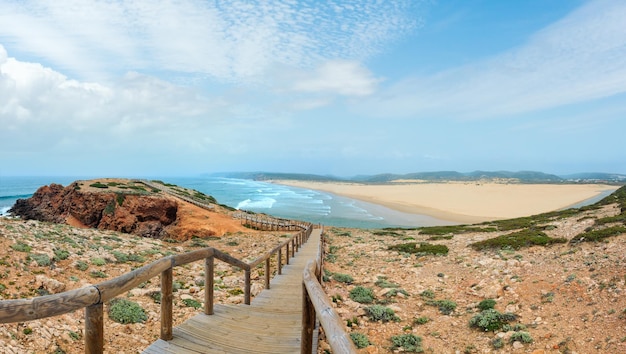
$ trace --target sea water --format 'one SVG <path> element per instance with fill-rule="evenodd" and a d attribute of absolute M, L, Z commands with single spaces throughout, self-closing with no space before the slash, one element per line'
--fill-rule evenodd
<path fill-rule="evenodd" d="M 410 227 L 440 225 L 447 225 L 452 223 L 425 216 L 398 212 L 382 206 L 313 190 L 251 180 L 215 177 L 150 177 L 149 180 L 158 180 L 197 190 L 213 197 L 220 203 L 237 209 L 267 214 L 279 217 L 301 220 L 330 226 L 364 228 L 379 228 L 401 226 Z M 76 180 L 92 178 L 80 177 L 0 177 L 0 214 L 6 214 L 18 199 L 28 198 L 41 186 L 57 183 L 65 186 Z"/>

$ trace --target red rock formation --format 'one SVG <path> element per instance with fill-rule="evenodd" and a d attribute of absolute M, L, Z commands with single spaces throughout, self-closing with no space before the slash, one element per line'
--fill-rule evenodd
<path fill-rule="evenodd" d="M 69 219 L 76 220 L 85 226 L 134 234 L 146 237 L 158 238 L 166 235 L 165 228 L 175 222 L 177 217 L 178 203 L 174 200 L 157 196 L 106 192 L 83 192 L 78 189 L 76 183 L 65 187 L 55 184 L 48 186 L 43 186 L 29 199 L 18 200 L 10 212 L 24 219 L 34 219 L 47 222 L 64 223 Z"/>

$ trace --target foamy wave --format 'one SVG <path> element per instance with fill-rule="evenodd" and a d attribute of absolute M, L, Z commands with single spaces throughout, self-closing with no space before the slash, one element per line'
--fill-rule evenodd
<path fill-rule="evenodd" d="M 0 216 L 4 216 L 8 215 L 8 210 L 12 207 L 1 207 L 0 210 Z"/>
<path fill-rule="evenodd" d="M 247 199 L 243 201 L 238 203 L 236 209 L 240 210 L 241 209 L 271 209 L 274 204 L 276 200 L 272 198 L 261 198 L 263 199 L 252 201 L 251 199 Z"/>

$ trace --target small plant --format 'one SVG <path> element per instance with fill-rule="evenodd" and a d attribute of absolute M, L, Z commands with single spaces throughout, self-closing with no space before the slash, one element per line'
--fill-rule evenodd
<path fill-rule="evenodd" d="M 387 307 L 379 305 L 371 305 L 373 306 L 365 307 L 365 311 L 371 321 L 380 321 L 384 322 L 395 321 L 399 321 L 400 319 L 393 310 Z"/>
<path fill-rule="evenodd" d="M 90 183 L 90 187 L 98 188 L 103 189 L 109 188 L 108 187 L 107 185 L 100 182 L 96 182 L 91 184 Z"/>
<path fill-rule="evenodd" d="M 110 302 L 109 311 L 109 316 L 113 321 L 124 324 L 133 323 L 145 322 L 147 320 L 147 316 L 144 310 L 138 303 L 125 299 L 114 299 Z"/>
<path fill-rule="evenodd" d="M 202 307 L 202 304 L 198 301 L 194 299 L 183 299 L 183 303 L 188 307 L 191 307 L 195 309 Z"/>
<path fill-rule="evenodd" d="M 499 338 L 496 338 L 491 341 L 491 345 L 496 349 L 500 349 L 504 347 L 504 343 L 505 344 L 503 339 L 498 337 Z"/>
<path fill-rule="evenodd" d="M 161 302 L 162 297 L 162 293 L 159 291 L 154 291 L 149 294 L 149 295 L 153 300 L 155 303 L 160 304 Z"/>
<path fill-rule="evenodd" d="M 374 292 L 371 289 L 360 286 L 356 287 L 350 291 L 349 296 L 353 301 L 365 304 L 369 304 L 373 302 L 375 298 Z"/>
<path fill-rule="evenodd" d="M 334 273 L 332 278 L 336 281 L 343 283 L 350 284 L 355 280 L 350 275 L 341 273 Z"/>
<path fill-rule="evenodd" d="M 54 255 L 53 259 L 56 261 L 59 261 L 67 259 L 69 257 L 70 253 L 69 251 L 62 249 L 55 249 L 54 251 Z"/>
<path fill-rule="evenodd" d="M 435 245 L 427 243 L 419 243 L 419 248 L 415 242 L 409 242 L 411 243 L 400 244 L 387 247 L 390 250 L 394 250 L 403 253 L 416 254 L 420 254 L 427 255 L 425 254 L 440 255 L 447 255 L 449 250 L 447 246 L 443 245 Z"/>
<path fill-rule="evenodd" d="M 482 311 L 495 308 L 496 302 L 496 301 L 492 299 L 484 299 L 486 300 L 483 300 L 478 304 L 478 308 Z"/>
<path fill-rule="evenodd" d="M 370 345 L 370 344 L 369 340 L 367 336 L 361 333 L 353 332 L 354 333 L 350 333 L 350 337 L 353 342 L 358 349 L 361 349 L 366 347 Z"/>
<path fill-rule="evenodd" d="M 69 331 L 68 336 L 73 340 L 80 340 L 82 336 L 81 335 L 80 333 L 72 331 Z"/>
<path fill-rule="evenodd" d="M 388 281 L 386 277 L 381 276 L 380 275 L 375 283 L 375 285 L 380 287 L 383 288 L 395 288 L 399 287 L 399 285 L 395 283 Z"/>
<path fill-rule="evenodd" d="M 515 332 L 511 335 L 510 340 L 511 343 L 517 341 L 524 343 L 529 343 L 533 342 L 533 338 L 532 337 L 528 332 L 520 331 L 519 332 Z"/>
<path fill-rule="evenodd" d="M 11 249 L 15 250 L 15 251 L 28 253 L 29 252 L 32 250 L 32 247 L 22 242 L 17 242 L 17 243 L 10 245 Z"/>
<path fill-rule="evenodd" d="M 101 271 L 92 271 L 90 274 L 91 277 L 96 278 L 105 278 L 109 276 L 105 273 Z"/>
<path fill-rule="evenodd" d="M 419 318 L 414 319 L 413 324 L 422 325 L 428 323 L 430 320 L 430 318 L 423 316 L 421 317 L 417 317 Z"/>
<path fill-rule="evenodd" d="M 393 288 L 395 289 L 392 289 L 386 293 L 385 292 L 385 297 L 389 298 L 392 297 L 397 296 L 397 294 L 401 294 L 407 297 L 410 296 L 408 292 L 403 289 Z"/>
<path fill-rule="evenodd" d="M 81 270 L 79 271 L 84 271 L 88 269 L 89 267 L 89 266 L 85 261 L 79 260 L 81 261 L 77 261 L 75 265 L 76 269 Z"/>
<path fill-rule="evenodd" d="M 431 300 L 426 302 L 427 305 L 434 306 L 438 307 L 439 310 L 442 314 L 447 315 L 451 314 L 455 310 L 457 306 L 456 302 L 449 300 Z"/>
<path fill-rule="evenodd" d="M 434 291 L 430 290 L 431 289 L 426 289 L 420 293 L 420 296 L 427 299 L 433 299 L 435 298 L 435 294 Z"/>
<path fill-rule="evenodd" d="M 418 336 L 411 334 L 402 334 L 404 335 L 393 336 L 391 337 L 392 345 L 392 349 L 401 349 L 406 352 L 422 353 L 423 349 L 421 346 L 422 338 Z"/>
<path fill-rule="evenodd" d="M 96 257 L 90 260 L 92 264 L 98 266 L 102 266 L 106 264 L 106 260 L 102 258 Z"/>
<path fill-rule="evenodd" d="M 469 323 L 470 327 L 476 327 L 481 329 L 485 331 L 495 331 L 502 328 L 504 324 L 513 321 L 517 318 L 515 314 L 507 313 L 503 314 L 494 309 L 487 309 L 476 315 L 470 319 Z"/>
<path fill-rule="evenodd" d="M 30 335 L 33 331 L 32 328 L 28 327 L 27 327 L 23 329 L 23 333 L 26 335 Z"/>
<path fill-rule="evenodd" d="M 36 262 L 38 266 L 48 266 L 51 264 L 51 260 L 49 256 L 46 254 L 32 254 L 31 253 L 30 258 Z"/>

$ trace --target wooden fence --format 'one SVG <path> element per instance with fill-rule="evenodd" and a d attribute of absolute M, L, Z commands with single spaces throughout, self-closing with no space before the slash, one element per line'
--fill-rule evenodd
<path fill-rule="evenodd" d="M 301 349 L 301 354 L 311 354 L 314 347 L 314 337 L 316 320 L 318 320 L 323 329 L 327 340 L 334 354 L 353 354 L 357 352 L 352 340 L 347 333 L 342 320 L 334 309 L 321 284 L 323 271 L 325 246 L 323 233 L 316 259 L 308 262 L 303 272 L 303 283 L 302 287 L 303 299 Z"/>
<path fill-rule="evenodd" d="M 102 353 L 104 345 L 104 303 L 136 287 L 154 277 L 161 275 L 161 325 L 160 338 L 164 340 L 172 340 L 173 268 L 193 262 L 204 260 L 205 266 L 205 299 L 204 314 L 213 315 L 214 263 L 215 258 L 244 270 L 245 279 L 244 302 L 249 305 L 251 298 L 251 271 L 265 261 L 265 288 L 270 289 L 270 258 L 277 255 L 277 274 L 281 274 L 283 259 L 283 248 L 285 248 L 284 260 L 286 265 L 303 243 L 307 241 L 313 229 L 313 225 L 309 224 L 303 230 L 250 263 L 246 263 L 211 247 L 183 254 L 170 256 L 160 259 L 126 274 L 101 283 L 57 294 L 26 299 L 8 300 L 0 301 L 0 323 L 22 322 L 55 316 L 85 308 L 85 353 Z"/>

